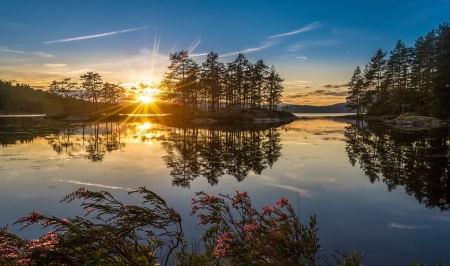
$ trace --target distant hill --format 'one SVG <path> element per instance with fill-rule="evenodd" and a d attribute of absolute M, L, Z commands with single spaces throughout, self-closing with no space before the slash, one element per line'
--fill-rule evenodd
<path fill-rule="evenodd" d="M 300 105 L 289 105 L 289 107 L 288 111 L 294 113 L 350 113 L 354 111 L 349 112 L 346 107 L 345 108 L 346 103 L 340 103 L 336 104 L 327 106 L 320 106 Z M 279 106 L 286 106 L 283 104 Z"/>

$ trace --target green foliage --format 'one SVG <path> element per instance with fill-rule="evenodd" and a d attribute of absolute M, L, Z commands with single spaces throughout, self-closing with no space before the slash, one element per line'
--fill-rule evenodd
<path fill-rule="evenodd" d="M 283 80 L 278 74 L 273 66 L 270 69 L 262 60 L 258 60 L 255 64 L 250 63 L 243 54 L 239 54 L 235 60 L 227 64 L 219 63 L 219 56 L 213 52 L 209 53 L 205 61 L 200 68 L 190 57 L 187 50 L 169 54 L 170 65 L 169 70 L 164 76 L 158 87 L 162 90 L 161 97 L 162 100 L 183 106 L 184 111 L 210 111 L 215 112 L 221 109 L 233 107 L 244 108 L 266 108 L 270 110 L 276 110 L 278 105 L 281 101 L 283 89 L 282 84 Z"/>
<path fill-rule="evenodd" d="M 219 194 L 218 197 L 201 192 L 197 193 L 197 199 L 193 198 L 191 215 L 198 213 L 201 225 L 209 225 L 204 234 L 203 239 L 210 247 L 214 247 L 214 255 L 217 263 L 225 261 L 240 265 L 250 264 L 255 265 L 269 264 L 276 265 L 314 265 L 320 246 L 318 242 L 316 223 L 316 216 L 311 216 L 309 225 L 302 224 L 288 201 L 284 197 L 279 200 L 275 206 L 265 206 L 262 213 L 257 212 L 251 205 L 251 200 L 247 193 L 237 191 L 235 197 Z M 205 214 L 199 211 L 206 211 Z"/>
<path fill-rule="evenodd" d="M 417 114 L 442 118 L 450 117 L 450 28 L 448 23 L 442 23 L 437 30 L 432 30 L 424 37 L 419 37 L 413 47 L 407 47 L 400 39 L 391 52 L 389 58 L 385 59 L 386 53 L 379 49 L 366 66 L 362 74 L 361 74 L 358 66 L 349 84 L 349 97 L 347 97 L 347 105 L 350 110 L 358 110 L 359 106 L 366 108 L 368 115 L 380 115 L 399 114 L 407 112 L 413 112 Z"/>
<path fill-rule="evenodd" d="M 91 219 L 77 216 L 68 220 L 33 212 L 28 216 L 22 217 L 16 222 L 23 225 L 21 230 L 35 224 L 41 224 L 42 228 L 53 229 L 37 239 L 27 240 L 10 233 L 7 226 L 0 230 L 0 265 L 146 265 L 151 266 L 172 264 L 182 266 L 257 265 L 319 265 L 319 258 L 327 265 L 350 266 L 362 266 L 363 255 L 359 250 L 350 255 L 336 250 L 335 263 L 331 263 L 326 257 L 319 254 L 320 248 L 318 242 L 316 216 L 310 216 L 309 224 L 302 224 L 288 200 L 283 197 L 273 206 L 265 206 L 260 214 L 252 207 L 250 198 L 247 193 L 236 191 L 235 197 L 219 194 L 218 197 L 201 192 L 196 193 L 197 197 L 192 199 L 192 215 L 197 213 L 200 220 L 199 225 L 206 226 L 202 240 L 189 245 L 183 235 L 180 215 L 165 203 L 163 199 L 144 187 L 127 194 L 140 193 L 143 198 L 143 206 L 125 205 L 106 191 L 96 192 L 81 188 L 66 196 L 61 202 L 69 203 L 76 200 L 84 200 L 81 205 L 86 212 L 85 216 L 92 215 Z M 423 266 L 414 262 L 411 266 Z M 199 248 L 202 241 L 204 248 Z M 443 266 L 441 261 L 437 266 Z"/>
<path fill-rule="evenodd" d="M 32 88 L 28 85 L 22 84 L 16 84 L 14 85 L 10 82 L 0 80 L 0 111 L 4 111 L 11 114 L 20 113 L 41 113 L 54 114 L 70 112 L 83 112 L 92 108 L 90 103 L 82 100 L 76 99 L 72 97 L 53 93 L 49 90 L 47 91 Z"/>
<path fill-rule="evenodd" d="M 34 212 L 28 216 L 20 218 L 16 223 L 24 224 L 22 229 L 36 223 L 42 224 L 42 228 L 53 228 L 50 232 L 38 239 L 30 240 L 22 239 L 8 232 L 8 227 L 4 228 L 0 234 L 0 264 L 14 265 L 25 261 L 29 264 L 44 265 L 154 265 L 157 250 L 164 254 L 160 256 L 160 261 L 166 266 L 171 255 L 181 242 L 182 232 L 180 215 L 166 204 L 164 200 L 154 193 L 143 187 L 129 193 L 138 193 L 143 195 L 143 204 L 150 205 L 144 207 L 124 204 L 113 197 L 110 193 L 105 191 L 97 192 L 91 191 L 81 188 L 66 196 L 62 201 L 67 203 L 79 199 L 83 200 L 82 206 L 86 211 L 86 215 L 95 214 L 91 219 L 77 216 L 70 219 L 62 219 L 52 216 L 47 216 Z"/>

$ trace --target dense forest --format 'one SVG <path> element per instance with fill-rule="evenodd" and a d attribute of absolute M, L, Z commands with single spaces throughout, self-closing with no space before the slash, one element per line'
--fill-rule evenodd
<path fill-rule="evenodd" d="M 63 113 L 69 109 L 73 112 L 81 112 L 91 109 L 90 103 L 71 97 L 67 97 L 39 89 L 36 90 L 25 84 L 17 84 L 13 85 L 11 82 L 0 80 L 0 110 L 9 113 L 51 113 L 49 114 Z"/>
<path fill-rule="evenodd" d="M 422 115 L 443 118 L 450 118 L 450 28 L 448 23 L 443 23 L 436 29 L 431 30 L 428 34 L 417 39 L 413 47 L 407 47 L 400 39 L 390 53 L 389 58 L 386 58 L 387 53 L 379 49 L 364 68 L 357 67 L 349 83 L 349 95 L 347 99 L 347 107 L 359 113 L 365 112 L 369 115 L 378 115 L 399 114 L 410 112 Z"/>
<path fill-rule="evenodd" d="M 180 104 L 187 111 L 217 111 L 218 109 L 231 107 L 248 108 L 266 108 L 270 110 L 276 110 L 278 105 L 281 101 L 283 89 L 281 83 L 283 80 L 278 74 L 273 66 L 269 68 L 261 59 L 255 63 L 251 63 L 241 52 L 234 61 L 226 64 L 219 62 L 219 57 L 217 53 L 212 52 L 208 54 L 206 60 L 200 65 L 195 62 L 189 55 L 188 51 L 181 51 L 179 52 L 171 53 L 169 57 L 171 63 L 169 67 L 169 71 L 165 74 L 159 86 L 162 91 L 161 95 L 161 99 L 174 103 Z"/>

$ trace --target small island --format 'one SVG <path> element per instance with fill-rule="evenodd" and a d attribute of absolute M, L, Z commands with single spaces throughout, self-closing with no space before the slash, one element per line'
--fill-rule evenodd
<path fill-rule="evenodd" d="M 169 54 L 170 65 L 159 84 L 141 84 L 137 87 L 126 88 L 119 83 L 104 82 L 100 74 L 92 72 L 88 72 L 80 76 L 81 83 L 74 82 L 69 78 L 64 78 L 60 81 L 55 80 L 49 85 L 48 90 L 36 90 L 25 84 L 14 84 L 0 80 L 0 111 L 6 114 L 25 114 L 46 113 L 45 118 L 56 119 L 93 121 L 110 120 L 128 120 L 131 114 L 135 119 L 140 116 L 165 124 L 187 125 L 204 124 L 233 124 L 256 123 L 282 124 L 294 121 L 297 117 L 280 106 L 283 90 L 282 79 L 276 71 L 274 66 L 269 67 L 262 60 L 252 63 L 241 52 L 234 61 L 225 64 L 219 61 L 218 53 L 210 52 L 203 63 L 197 64 L 189 55 L 189 51 L 182 51 Z"/>

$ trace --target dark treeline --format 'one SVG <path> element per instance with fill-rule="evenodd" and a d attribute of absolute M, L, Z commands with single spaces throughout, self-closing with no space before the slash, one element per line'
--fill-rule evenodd
<path fill-rule="evenodd" d="M 413 47 L 407 47 L 400 39 L 387 58 L 387 53 L 379 49 L 364 69 L 357 67 L 349 83 L 349 95 L 347 99 L 347 107 L 351 110 L 355 110 L 358 114 L 365 111 L 369 115 L 376 115 L 399 114 L 407 112 L 411 112 L 423 115 L 444 118 L 450 117 L 450 28 L 448 23 L 444 23 L 424 36 L 418 37 Z"/>
<path fill-rule="evenodd" d="M 11 82 L 0 80 L 0 111 L 4 111 L 7 113 L 62 113 L 69 109 L 74 112 L 81 112 L 92 109 L 90 103 L 76 99 L 72 97 L 67 97 L 39 89 L 36 90 L 25 84 L 12 84 Z"/>
<path fill-rule="evenodd" d="M 0 109 L 9 113 L 64 113 L 97 112 L 101 109 L 107 108 L 117 104 L 125 89 L 118 84 L 112 84 L 107 82 L 103 82 L 101 77 L 98 73 L 88 72 L 80 76 L 80 84 L 74 82 L 69 78 L 64 78 L 59 81 L 54 80 L 49 86 L 49 90 L 36 90 L 25 84 L 19 84 L 13 85 L 11 82 L 0 80 Z"/>
<path fill-rule="evenodd" d="M 88 72 L 80 76 L 80 85 L 68 78 L 64 78 L 60 81 L 53 81 L 49 87 L 49 92 L 63 97 L 64 101 L 66 101 L 70 98 L 76 98 L 82 101 L 90 101 L 95 107 L 95 111 L 99 112 L 99 104 L 102 104 L 102 107 L 112 106 L 118 103 L 121 95 L 125 90 L 120 84 L 115 84 L 104 82 L 98 73 Z M 67 108 L 66 113 L 69 111 Z"/>
<path fill-rule="evenodd" d="M 381 179 L 386 184 L 389 191 L 393 190 L 402 185 L 408 195 L 412 195 L 421 203 L 430 208 L 438 208 L 443 211 L 450 210 L 450 143 L 448 128 L 417 132 L 405 132 L 393 130 L 380 130 L 379 125 L 369 125 L 363 128 L 353 125 L 346 127 L 345 135 L 346 139 L 346 149 L 350 162 L 354 166 L 357 161 L 361 168 L 372 183 Z"/>
<path fill-rule="evenodd" d="M 273 66 L 269 68 L 261 59 L 254 63 L 249 62 L 243 54 L 239 54 L 235 60 L 226 64 L 219 62 L 219 57 L 216 53 L 212 52 L 208 54 L 206 60 L 200 65 L 196 63 L 193 59 L 189 57 L 188 51 L 181 51 L 179 52 L 171 53 L 169 57 L 171 63 L 169 67 L 169 71 L 164 76 L 160 84 L 161 94 L 161 99 L 181 105 L 185 111 L 217 111 L 218 109 L 231 107 L 248 108 L 267 108 L 270 110 L 276 110 L 278 105 L 281 101 L 283 89 L 282 80 Z"/>
<path fill-rule="evenodd" d="M 210 129 L 186 128 L 182 128 L 176 129 L 171 132 L 167 141 L 162 142 L 162 145 L 168 154 L 162 157 L 167 167 L 171 169 L 170 175 L 173 176 L 172 184 L 177 186 L 186 187 L 190 187 L 190 182 L 200 176 L 205 177 L 210 185 L 215 185 L 219 182 L 219 178 L 226 174 L 234 177 L 239 181 L 243 181 L 251 171 L 256 175 L 260 175 L 267 166 L 271 168 L 281 155 L 280 133 L 278 128 L 272 127 L 264 130 L 235 132 Z"/>

